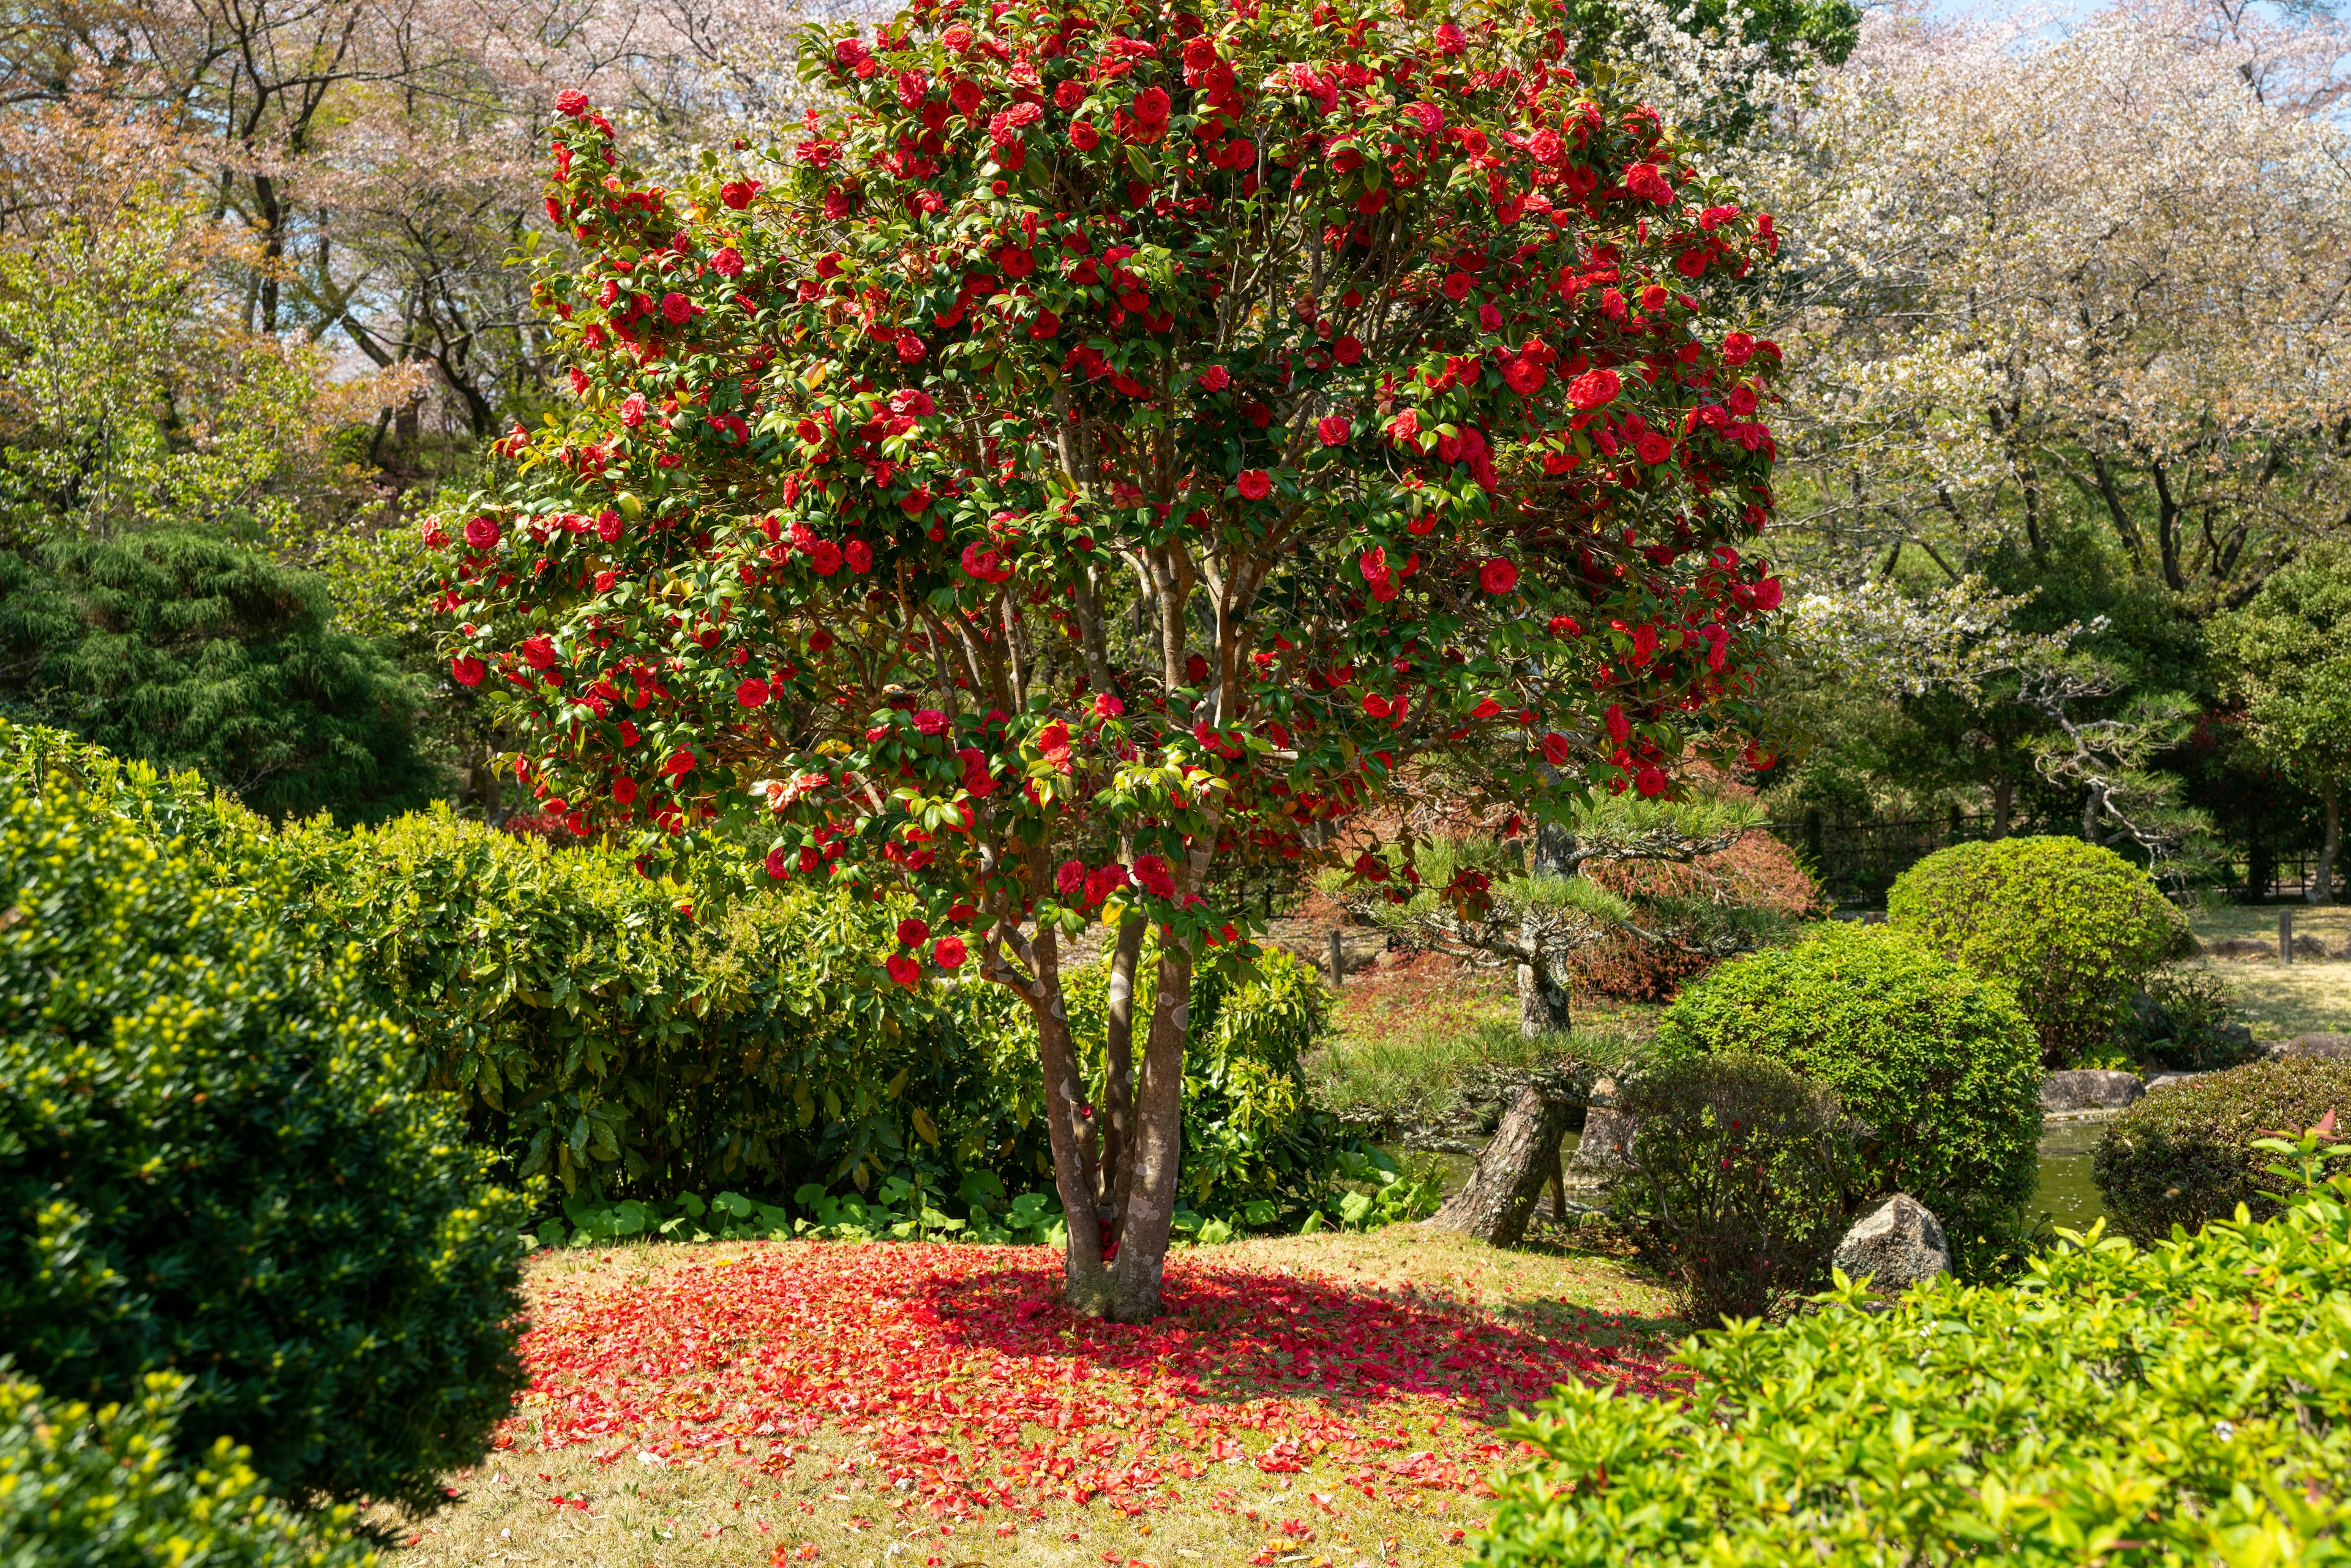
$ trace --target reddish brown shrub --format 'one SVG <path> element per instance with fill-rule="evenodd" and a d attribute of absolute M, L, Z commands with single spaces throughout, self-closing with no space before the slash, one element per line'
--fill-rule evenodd
<path fill-rule="evenodd" d="M 1826 915 L 1830 904 L 1791 850 L 1765 831 L 1750 832 L 1739 844 L 1697 866 L 1626 862 L 1587 867 L 1585 874 L 1593 882 L 1637 903 L 1644 898 L 1713 896 L 1741 905 L 1768 910 L 1792 921 Z M 1583 950 L 1570 966 L 1578 991 L 1625 1000 L 1660 1001 L 1672 998 L 1681 984 L 1709 968 L 1713 961 L 1621 931 Z"/>

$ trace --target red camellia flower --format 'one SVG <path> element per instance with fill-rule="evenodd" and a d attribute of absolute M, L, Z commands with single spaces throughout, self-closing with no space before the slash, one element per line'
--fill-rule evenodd
<path fill-rule="evenodd" d="M 1050 309 L 1040 309 L 1029 329 L 1029 336 L 1032 339 L 1041 340 L 1052 339 L 1058 334 L 1061 324 L 1059 316 Z"/>
<path fill-rule="evenodd" d="M 944 733 L 947 727 L 946 716 L 940 709 L 925 708 L 914 712 L 913 721 L 918 732 L 925 736 L 935 737 Z"/>
<path fill-rule="evenodd" d="M 1492 717 L 1503 711 L 1501 705 L 1490 696 L 1481 700 L 1472 711 L 1470 716 L 1472 718 L 1482 719 Z"/>
<path fill-rule="evenodd" d="M 1569 400 L 1576 409 L 1587 411 L 1602 407 L 1614 400 L 1621 392 L 1622 381 L 1614 371 L 1596 369 L 1577 376 L 1568 385 Z"/>
<path fill-rule="evenodd" d="M 920 980 L 921 971 L 919 960 L 903 954 L 893 954 L 885 960 L 884 968 L 890 978 L 900 986 L 912 987 Z"/>
<path fill-rule="evenodd" d="M 1270 494 L 1272 484 L 1270 475 L 1265 470 L 1248 470 L 1238 476 L 1236 483 L 1240 495 L 1249 499 L 1263 499 Z"/>
<path fill-rule="evenodd" d="M 1651 465 L 1662 464 L 1672 456 L 1672 445 L 1669 440 L 1656 432 L 1642 434 L 1636 443 L 1637 455 L 1644 463 Z"/>
<path fill-rule="evenodd" d="M 1334 447 L 1344 445 L 1350 438 L 1352 429 L 1351 423 L 1346 416 L 1334 414 L 1322 419 L 1316 425 L 1317 434 L 1324 445 Z"/>
<path fill-rule="evenodd" d="M 967 946 L 961 938 L 948 935 L 939 939 L 933 948 L 933 959 L 942 970 L 953 971 L 961 967 L 967 957 Z"/>
<path fill-rule="evenodd" d="M 1164 89 L 1154 86 L 1145 89 L 1134 99 L 1133 111 L 1138 120 L 1153 123 L 1164 121 L 1169 117 L 1170 99 Z"/>
<path fill-rule="evenodd" d="M 632 803 L 638 796 L 638 787 L 633 779 L 624 777 L 614 779 L 610 791 L 611 799 L 617 803 L 624 806 Z"/>
<path fill-rule="evenodd" d="M 478 686 L 486 674 L 486 666 L 482 661 L 470 655 L 460 654 L 451 660 L 451 676 L 457 684 L 468 687 Z"/>
<path fill-rule="evenodd" d="M 1375 718 L 1386 718 L 1394 712 L 1394 706 L 1386 696 L 1376 693 L 1366 693 L 1361 700 L 1362 711 L 1368 716 Z"/>
<path fill-rule="evenodd" d="M 1545 758 L 1554 766 L 1564 766 L 1572 756 L 1573 747 L 1567 737 L 1557 732 L 1551 732 L 1543 736 L 1541 742 L 1541 748 Z"/>
<path fill-rule="evenodd" d="M 1503 369 L 1504 382 L 1515 392 L 1524 395 L 1531 395 L 1540 391 L 1546 382 L 1548 372 L 1541 364 L 1523 356 L 1510 361 Z"/>
<path fill-rule="evenodd" d="M 1093 711 L 1098 717 L 1106 718 L 1118 716 L 1123 713 L 1124 706 L 1119 698 L 1106 694 L 1098 694 L 1093 700 Z"/>
<path fill-rule="evenodd" d="M 1466 298 L 1474 286 L 1474 281 L 1468 273 L 1457 270 L 1448 274 L 1445 278 L 1442 285 L 1443 291 L 1447 298 L 1457 301 Z"/>
<path fill-rule="evenodd" d="M 1449 22 L 1440 25 L 1435 31 L 1435 38 L 1441 53 L 1448 57 L 1459 55 L 1467 50 L 1467 40 L 1463 31 L 1458 25 Z"/>
<path fill-rule="evenodd" d="M 1195 380 L 1205 390 L 1211 392 L 1221 392 L 1229 386 L 1231 379 L 1228 371 L 1224 365 L 1212 365 L 1198 373 Z"/>
<path fill-rule="evenodd" d="M 1081 152 L 1091 152 L 1100 143 L 1100 131 L 1088 120 L 1080 120 L 1072 122 L 1068 130 L 1071 142 Z"/>
<path fill-rule="evenodd" d="M 557 653 L 550 638 L 542 632 L 527 637 L 520 647 L 525 664 L 535 670 L 546 670 L 557 663 Z"/>
<path fill-rule="evenodd" d="M 735 693 L 737 702 L 743 707 L 757 707 L 764 705 L 769 698 L 769 687 L 765 681 L 753 676 L 739 683 Z"/>
<path fill-rule="evenodd" d="M 1634 782 L 1637 792 L 1644 797 L 1653 797 L 1662 794 L 1667 787 L 1667 779 L 1664 772 L 1654 767 L 1645 767 L 1636 773 Z"/>
<path fill-rule="evenodd" d="M 462 529 L 466 545 L 476 549 L 487 549 L 496 546 L 502 536 L 498 523 L 487 517 L 478 515 L 468 519 Z"/>
<path fill-rule="evenodd" d="M 589 110 L 590 101 L 585 93 L 576 89 L 569 89 L 559 91 L 554 101 L 558 112 L 568 118 L 577 119 L 582 117 Z"/>
<path fill-rule="evenodd" d="M 709 264 L 712 269 L 723 277 L 730 278 L 739 277 L 745 269 L 745 262 L 739 252 L 732 246 L 723 246 L 712 255 Z"/>
<path fill-rule="evenodd" d="M 894 345 L 897 357 L 902 362 L 908 363 L 919 362 L 925 357 L 926 347 L 923 340 L 912 332 L 902 332 L 897 335 Z"/>
<path fill-rule="evenodd" d="M 925 922 L 917 918 L 909 917 L 902 920 L 896 929 L 896 935 L 901 945 L 911 947 L 918 946 L 929 936 L 929 928 Z"/>
<path fill-rule="evenodd" d="M 684 324 L 694 313 L 694 305 L 684 295 L 674 291 L 664 294 L 660 303 L 660 308 L 664 319 L 673 324 Z"/>
<path fill-rule="evenodd" d="M 771 879 L 781 881 L 789 875 L 792 866 L 792 860 L 788 851 L 781 847 L 770 850 L 765 858 L 764 868 L 767 873 Z"/>
<path fill-rule="evenodd" d="M 740 211 L 747 209 L 757 193 L 762 187 L 762 183 L 758 181 L 736 181 L 724 183 L 720 190 L 720 198 L 724 204 L 732 210 Z"/>
<path fill-rule="evenodd" d="M 1491 594 L 1504 594 L 1515 588 L 1519 579 L 1518 568 L 1511 562 L 1499 557 L 1487 561 L 1480 569 L 1479 576 L 1480 583 L 1485 591 Z"/>

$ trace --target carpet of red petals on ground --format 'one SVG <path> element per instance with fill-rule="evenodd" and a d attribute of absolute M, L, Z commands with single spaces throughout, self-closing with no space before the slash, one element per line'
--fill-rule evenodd
<path fill-rule="evenodd" d="M 1079 1320 L 1058 1303 L 1059 1257 L 1041 1249 L 820 1245 L 687 1265 L 619 1289 L 549 1288 L 537 1301 L 523 1347 L 532 1388 L 498 1443 L 530 1449 L 592 1443 L 603 1462 L 639 1453 L 789 1469 L 797 1446 L 825 1429 L 862 1438 L 881 1459 L 883 1485 L 939 1516 L 967 1520 L 994 1508 L 1036 1517 L 1042 1502 L 1100 1503 L 1131 1516 L 1181 1501 L 1186 1482 L 1212 1486 L 1222 1464 L 1278 1475 L 1331 1460 L 1346 1489 L 1375 1500 L 1430 1489 L 1486 1495 L 1486 1476 L 1513 1455 L 1494 1430 L 1504 1415 L 1574 1379 L 1655 1396 L 1672 1379 L 1656 1356 L 1522 1331 L 1446 1297 L 1378 1292 L 1311 1272 L 1269 1271 L 1180 1258 L 1168 1265 L 1165 1316 L 1144 1326 Z"/>

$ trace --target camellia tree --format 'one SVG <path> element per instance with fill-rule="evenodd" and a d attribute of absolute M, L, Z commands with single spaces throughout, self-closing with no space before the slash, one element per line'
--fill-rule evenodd
<path fill-rule="evenodd" d="M 873 37 L 810 35 L 801 63 L 819 99 L 784 174 L 715 166 L 677 190 L 648 185 L 580 94 L 560 99 L 548 207 L 586 259 L 542 264 L 536 288 L 573 352 L 576 405 L 505 443 L 520 477 L 430 528 L 451 555 L 452 672 L 507 689 L 531 741 L 516 771 L 578 830 L 750 841 L 777 881 L 815 877 L 911 905 L 883 965 L 892 982 L 972 973 L 1011 988 L 1036 1018 L 1074 1309 L 1136 1320 L 1155 1312 L 1176 1192 L 1187 996 L 1196 965 L 1246 965 L 1255 949 L 1226 871 L 1252 862 L 1373 856 L 1337 825 L 1438 762 L 1468 794 L 1561 819 L 1594 789 L 1660 794 L 1687 750 L 1741 745 L 1762 623 L 1780 592 L 1751 541 L 1767 518 L 1772 442 L 1758 413 L 1778 351 L 1735 329 L 1745 277 L 1775 246 L 1770 220 L 1705 187 L 1654 112 L 1578 82 L 1554 33 L 1514 8 L 1459 14 L 1243 0 L 1213 17 L 1138 5 L 919 5 Z M 1112 963 L 1105 1092 L 1092 1105 L 1063 1007 L 1068 946 L 1099 925 Z M 1155 1002 L 1138 1052 L 1131 1005 L 1147 928 L 1157 927 Z"/>

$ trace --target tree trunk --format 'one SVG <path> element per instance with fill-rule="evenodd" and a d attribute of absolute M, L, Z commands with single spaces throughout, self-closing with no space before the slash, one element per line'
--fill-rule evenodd
<path fill-rule="evenodd" d="M 1101 1176 L 1101 1201 L 1110 1208 L 1113 1237 L 1123 1229 L 1130 1195 L 1127 1189 L 1133 1166 L 1127 1154 L 1134 1143 L 1133 1011 L 1134 977 L 1147 923 L 1141 915 L 1130 915 L 1121 923 L 1106 988 L 1106 1025 L 1104 1131 Z"/>
<path fill-rule="evenodd" d="M 1555 966 L 1547 960 L 1533 965 L 1520 964 L 1516 968 L 1521 1037 L 1531 1040 L 1552 1033 L 1565 1033 L 1571 1027 L 1572 991 L 1557 976 Z M 1531 934 L 1522 929 L 1522 936 L 1531 941 Z"/>
<path fill-rule="evenodd" d="M 2333 903 L 2333 874 L 2341 846 L 2341 817 L 2339 800 L 2339 779 L 2330 775 L 2319 780 L 2324 814 L 2324 834 L 2313 884 L 2306 894 L 2310 903 L 2324 904 Z"/>
<path fill-rule="evenodd" d="M 1022 991 L 1038 1021 L 1048 1128 L 1057 1189 L 1067 1222 L 1064 1301 L 1074 1312 L 1087 1316 L 1102 1316 L 1112 1306 L 1112 1282 L 1102 1262 L 1095 1173 L 1095 1128 L 1083 1113 L 1086 1092 L 1066 1013 L 1053 932 L 1040 932 L 1033 948 L 1036 956 L 1035 992 Z"/>
<path fill-rule="evenodd" d="M 1191 954 L 1180 942 L 1165 939 L 1161 946 L 1152 1020 L 1135 1096 L 1133 1142 L 1117 1187 L 1125 1194 L 1109 1313 L 1116 1322 L 1147 1322 L 1160 1311 L 1162 1281 L 1180 1173 L 1182 1071 L 1188 1030 L 1188 996 L 1193 967 Z"/>
<path fill-rule="evenodd" d="M 1499 1248 L 1516 1245 L 1522 1239 L 1542 1187 L 1558 1171 L 1562 1141 L 1573 1108 L 1572 1102 L 1531 1084 L 1520 1091 L 1477 1164 L 1469 1182 L 1426 1223 L 1437 1228 L 1464 1232 Z"/>
<path fill-rule="evenodd" d="M 2002 777 L 1994 782 L 1992 805 L 1993 810 L 1992 839 L 1999 840 L 2011 836 L 2016 785 L 2013 778 Z"/>

